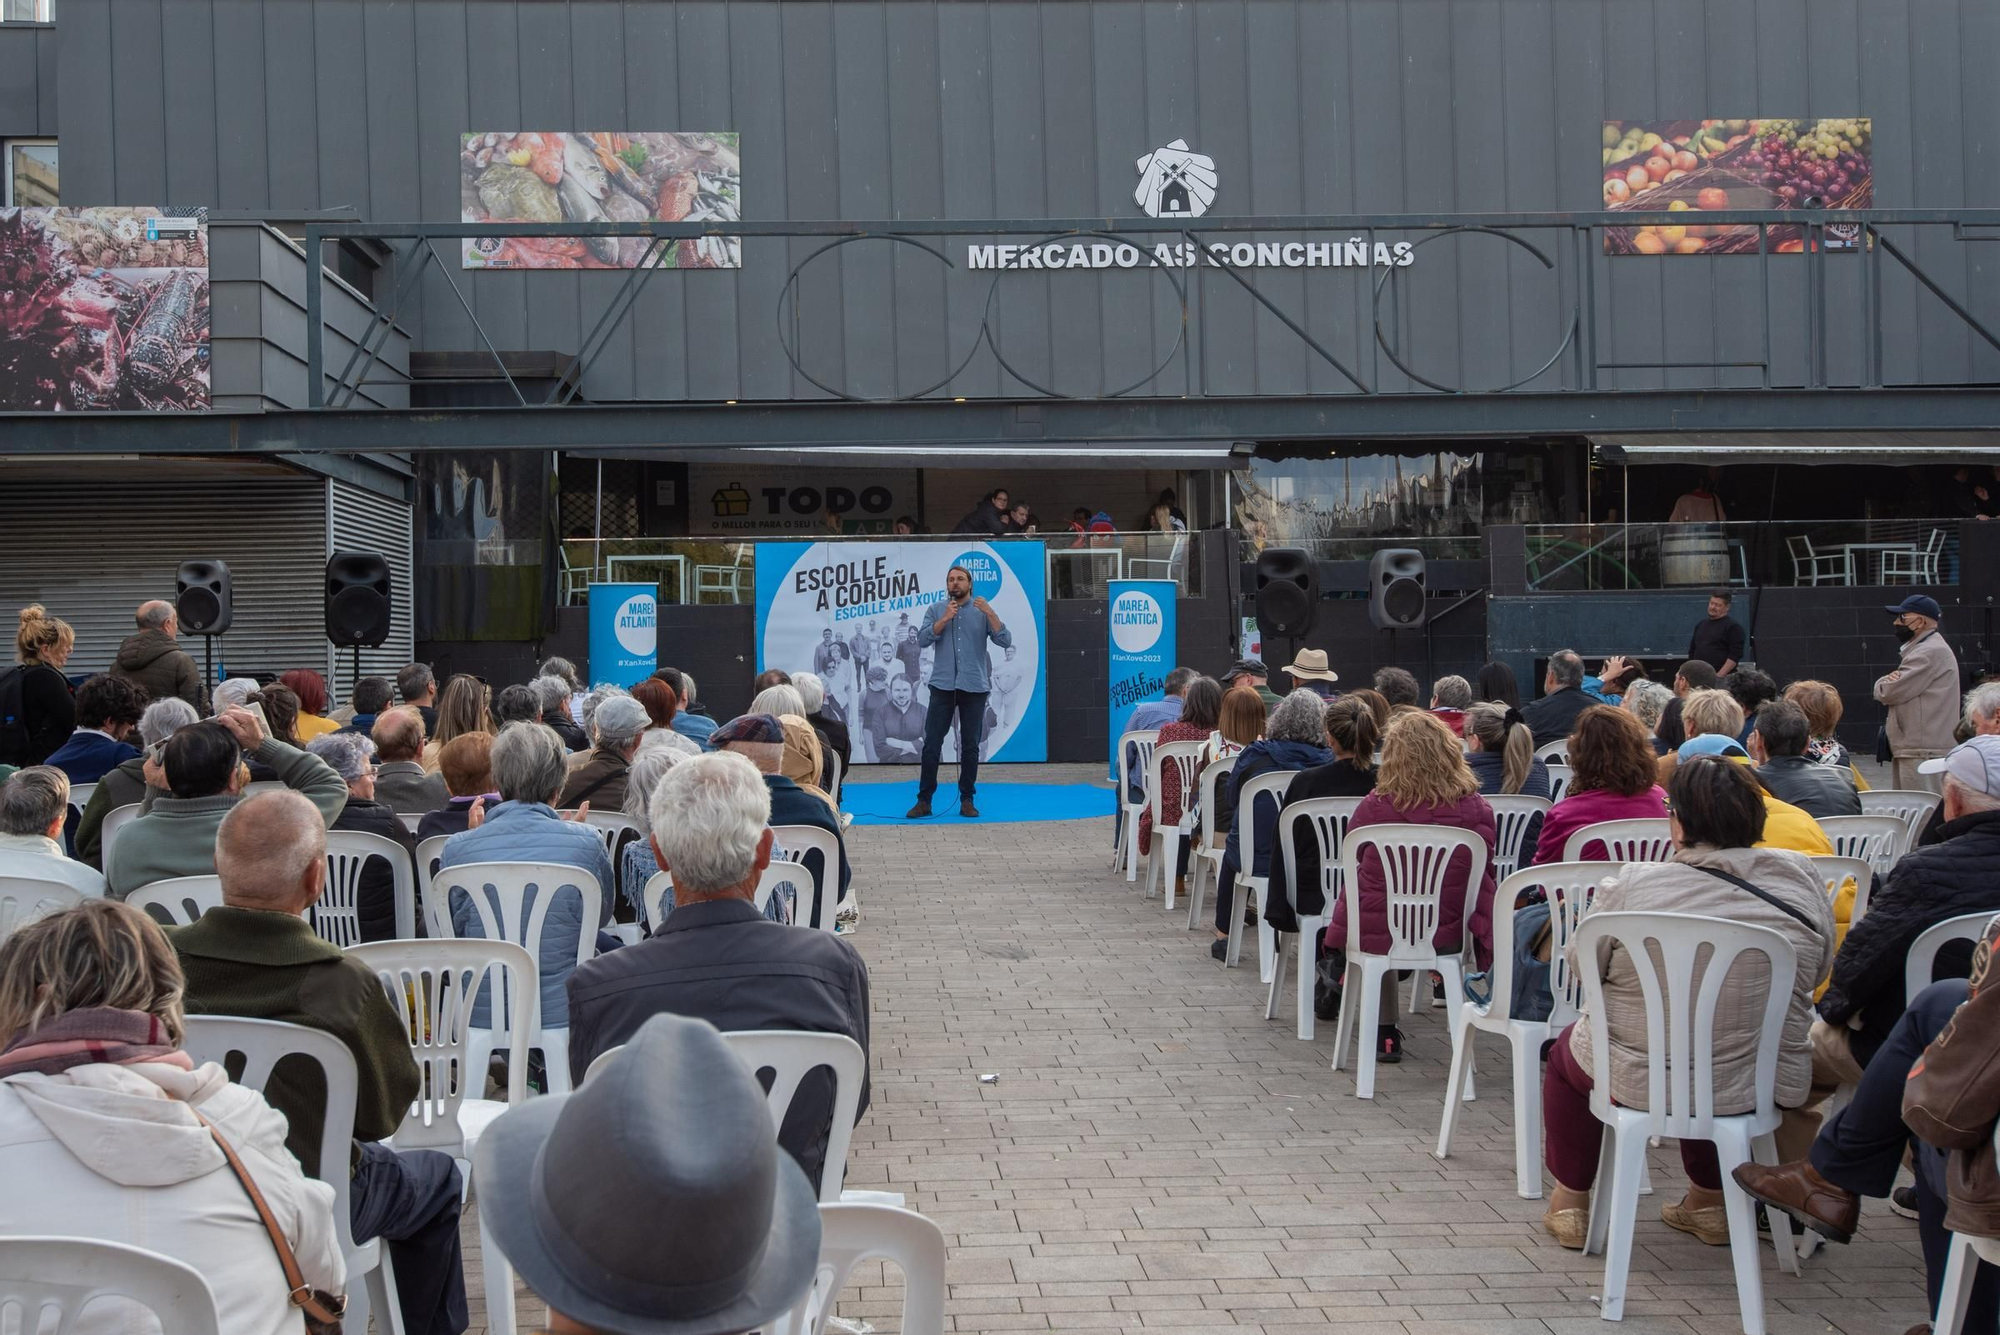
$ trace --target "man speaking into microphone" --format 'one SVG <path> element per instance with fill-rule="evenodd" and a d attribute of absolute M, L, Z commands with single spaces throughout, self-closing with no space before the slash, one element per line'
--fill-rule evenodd
<path fill-rule="evenodd" d="M 927 611 L 918 634 L 921 647 L 934 648 L 917 802 L 906 815 L 912 819 L 930 816 L 943 742 L 956 712 L 959 730 L 959 772 L 960 814 L 970 819 L 979 816 L 974 801 L 980 744 L 990 684 L 988 641 L 1008 649 L 1014 638 L 984 598 L 972 596 L 972 574 L 962 566 L 953 566 L 946 574 L 947 598 L 935 614 Z"/>

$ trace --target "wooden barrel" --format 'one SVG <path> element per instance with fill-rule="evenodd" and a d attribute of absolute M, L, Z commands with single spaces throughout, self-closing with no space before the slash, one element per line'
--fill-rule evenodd
<path fill-rule="evenodd" d="M 1725 586 L 1729 580 L 1729 553 L 1721 526 L 1709 524 L 1668 525 L 1663 529 L 1660 548 L 1660 561 L 1663 586 Z"/>

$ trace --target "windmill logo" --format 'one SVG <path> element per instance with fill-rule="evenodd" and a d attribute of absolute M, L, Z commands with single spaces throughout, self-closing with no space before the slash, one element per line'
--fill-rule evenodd
<path fill-rule="evenodd" d="M 1147 215 L 1154 217 L 1198 217 L 1204 214 L 1215 196 L 1217 179 L 1213 158 L 1190 151 L 1184 139 L 1176 139 L 1164 147 L 1139 158 L 1136 164 L 1140 179 L 1134 193 L 1135 201 Z"/>

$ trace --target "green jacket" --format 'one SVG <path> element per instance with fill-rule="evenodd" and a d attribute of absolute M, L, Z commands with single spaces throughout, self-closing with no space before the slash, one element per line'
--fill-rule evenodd
<path fill-rule="evenodd" d="M 175 877 L 215 874 L 214 849 L 220 822 L 240 799 L 237 794 L 224 793 L 202 798 L 150 797 L 142 813 L 122 831 L 105 866 L 108 896 L 122 901 L 134 890 L 153 881 Z M 318 757 L 267 737 L 251 755 L 273 768 L 282 782 L 311 800 L 329 826 L 336 820 L 347 802 L 348 788 L 337 772 Z"/>
<path fill-rule="evenodd" d="M 317 935 L 303 917 L 227 906 L 210 910 L 193 924 L 168 930 L 186 976 L 185 1008 L 188 1015 L 228 1016 L 283 1021 L 322 1030 L 342 1040 L 356 1057 L 359 1078 L 354 1133 L 358 1141 L 383 1141 L 400 1127 L 421 1085 L 409 1033 L 374 972 Z M 308 1176 L 318 1176 L 326 1091 L 322 1071 L 315 1062 L 294 1058 L 279 1063 L 265 1090 L 265 1098 L 289 1120 L 287 1144 Z"/>

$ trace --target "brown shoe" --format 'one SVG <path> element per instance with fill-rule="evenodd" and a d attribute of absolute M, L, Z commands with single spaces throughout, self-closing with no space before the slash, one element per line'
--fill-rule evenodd
<path fill-rule="evenodd" d="M 1849 1243 L 1859 1222 L 1859 1197 L 1823 1179 L 1807 1160 L 1773 1167 L 1752 1163 L 1739 1164 L 1732 1174 L 1738 1185 L 1750 1196 L 1794 1218 L 1832 1242 Z"/>

